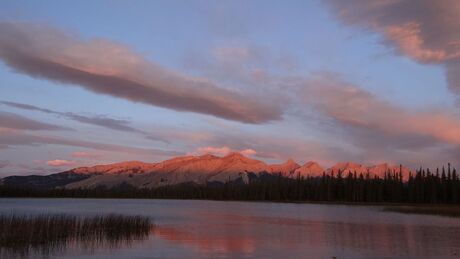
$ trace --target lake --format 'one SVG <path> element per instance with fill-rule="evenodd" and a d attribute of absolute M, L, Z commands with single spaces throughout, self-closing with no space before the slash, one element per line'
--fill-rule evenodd
<path fill-rule="evenodd" d="M 95 246 L 88 248 L 73 246 L 50 253 L 49 258 L 238 258 L 413 258 L 439 258 L 460 256 L 460 219 L 436 216 L 403 214 L 391 212 L 383 212 L 381 206 L 363 206 L 237 202 L 183 200 L 102 199 L 0 199 L 0 213 L 28 214 L 63 213 L 74 215 L 97 215 L 114 213 L 128 215 L 140 215 L 150 217 L 155 224 L 148 238 L 117 247 Z"/>

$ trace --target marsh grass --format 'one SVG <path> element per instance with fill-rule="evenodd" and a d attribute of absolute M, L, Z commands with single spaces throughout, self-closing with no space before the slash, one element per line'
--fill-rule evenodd
<path fill-rule="evenodd" d="M 149 218 L 140 216 L 128 216 L 112 214 L 103 216 L 79 217 L 65 214 L 53 215 L 12 215 L 0 215 L 0 258 L 21 257 L 26 257 L 31 253 L 38 254 L 45 256 L 66 249 L 69 245 L 83 247 L 87 249 L 93 249 L 99 247 L 108 247 L 112 248 L 124 245 L 129 245 L 136 240 L 143 240 L 147 238 L 153 226 Z"/>

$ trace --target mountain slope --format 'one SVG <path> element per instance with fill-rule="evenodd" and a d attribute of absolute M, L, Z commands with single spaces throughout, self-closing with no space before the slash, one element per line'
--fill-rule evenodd
<path fill-rule="evenodd" d="M 173 185 L 183 183 L 189 183 L 204 184 L 208 182 L 218 182 L 223 183 L 229 181 L 234 181 L 240 179 L 247 183 L 248 181 L 248 173 L 258 174 L 270 171 L 268 165 L 261 161 L 248 158 L 238 153 L 233 153 L 223 157 L 219 157 L 210 155 L 196 156 L 190 156 L 175 158 L 155 164 L 145 165 L 144 170 L 129 174 L 124 173 L 112 174 L 99 174 L 79 182 L 72 183 L 66 186 L 66 188 L 93 188 L 101 185 L 109 187 L 113 187 L 118 185 L 123 182 L 139 188 L 153 188 L 165 185 Z"/>
<path fill-rule="evenodd" d="M 255 178 L 265 179 L 264 177 L 281 175 L 288 178 L 307 177 L 321 177 L 324 173 L 337 175 L 340 170 L 344 178 L 350 173 L 354 173 L 366 175 L 368 172 L 371 177 L 377 176 L 383 178 L 386 172 L 399 172 L 400 167 L 387 164 L 382 164 L 369 167 L 351 162 L 338 163 L 325 171 L 318 163 L 311 161 L 301 166 L 291 159 L 281 164 L 268 165 L 264 162 L 246 157 L 238 153 L 232 153 L 226 156 L 220 157 L 210 155 L 177 157 L 157 163 L 148 163 L 133 161 L 89 167 L 80 167 L 61 173 L 44 176 L 11 176 L 0 180 L 0 185 L 25 188 L 65 188 L 72 189 L 79 188 L 116 187 L 122 185 L 127 185 L 139 188 L 154 188 L 167 185 L 174 185 L 186 183 L 190 183 L 202 185 L 208 183 L 222 183 L 236 181 L 246 183 Z M 410 169 L 402 167 L 404 181 L 408 179 Z"/>
<path fill-rule="evenodd" d="M 368 168 L 365 166 L 352 162 L 339 162 L 332 167 L 327 170 L 328 175 L 329 174 L 333 173 L 335 175 L 339 173 L 339 170 L 342 174 L 342 176 L 346 176 L 350 173 L 355 173 L 360 174 L 360 173 L 364 174 L 367 172 Z"/>
<path fill-rule="evenodd" d="M 281 173 L 282 176 L 289 177 L 293 177 L 294 175 L 295 170 L 299 168 L 301 166 L 300 165 L 296 163 L 291 159 L 289 159 L 289 160 L 282 164 L 278 164 L 272 165 L 269 166 L 269 172 L 273 174 L 277 174 Z"/>
<path fill-rule="evenodd" d="M 91 175 L 78 174 L 71 172 L 63 172 L 61 173 L 48 175 L 46 176 L 40 175 L 18 176 L 12 176 L 6 177 L 0 180 L 0 186 L 2 185 L 17 188 L 31 188 L 46 189 L 50 189 L 62 186 L 75 182 L 81 181 L 91 177 Z"/>
<path fill-rule="evenodd" d="M 323 175 L 324 170 L 318 163 L 311 161 L 304 164 L 304 165 L 296 169 L 294 173 L 295 176 L 306 177 L 310 176 L 315 177 L 319 177 Z"/>

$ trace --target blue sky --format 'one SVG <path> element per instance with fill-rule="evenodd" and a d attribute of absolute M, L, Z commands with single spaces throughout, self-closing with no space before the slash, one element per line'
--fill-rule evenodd
<path fill-rule="evenodd" d="M 131 160 L 155 162 L 177 155 L 211 152 L 221 155 L 228 151 L 254 150 L 249 155 L 268 162 L 280 162 L 291 157 L 300 163 L 315 160 L 327 166 L 339 161 L 350 160 L 366 164 L 385 161 L 413 166 L 438 166 L 449 161 L 457 164 L 460 141 L 460 119 L 456 105 L 457 93 L 446 72 L 456 64 L 459 50 L 451 45 L 458 40 L 457 23 L 446 25 L 434 18 L 427 21 L 413 13 L 425 7 L 429 10 L 436 4 L 429 1 L 419 6 L 381 6 L 351 1 L 347 4 L 336 1 L 85 1 L 73 2 L 51 1 L 1 1 L 0 6 L 0 57 L 1 99 L 0 110 L 3 121 L 0 126 L 0 174 L 48 173 L 76 166 Z M 23 60 L 32 57 L 44 57 L 83 67 L 93 75 L 116 71 L 117 78 L 127 76 L 131 80 L 140 80 L 146 84 L 160 76 L 158 89 L 173 92 L 172 100 L 144 100 L 142 96 L 128 97 L 117 95 L 106 85 L 103 90 L 86 85 L 84 79 L 58 75 L 65 78 L 57 80 L 49 71 L 29 70 Z M 186 91 L 196 97 L 211 100 L 210 106 L 201 109 L 196 102 L 188 104 Z M 31 121 L 62 126 L 64 130 L 30 129 Z M 117 58 L 118 50 L 129 52 L 126 56 L 142 63 L 124 70 L 126 57 Z M 434 28 L 444 32 L 439 41 L 434 41 L 430 33 Z M 21 108 L 16 104 L 26 104 L 53 112 Z M 111 123 L 129 125 L 129 130 L 116 130 Z M 29 49 L 25 55 L 20 48 L 10 51 L 10 43 Z M 447 1 L 440 5 L 456 8 L 457 3 Z M 82 123 L 75 115 L 93 119 Z M 428 51 L 444 54 L 435 57 L 427 55 Z M 214 104 L 224 109 L 221 113 L 212 108 Z M 23 34 L 30 38 L 28 42 L 17 36 Z M 94 48 L 98 50 L 91 54 L 84 53 Z M 120 86 L 130 92 L 130 86 Z M 407 24 L 415 24 L 414 31 Z M 438 128 L 428 127 L 433 122 Z"/>

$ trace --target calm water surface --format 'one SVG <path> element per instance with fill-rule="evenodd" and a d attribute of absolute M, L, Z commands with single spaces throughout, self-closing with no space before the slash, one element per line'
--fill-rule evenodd
<path fill-rule="evenodd" d="M 372 206 L 293 204 L 238 202 L 167 200 L 92 199 L 0 199 L 0 212 L 24 214 L 63 213 L 78 215 L 98 215 L 112 213 L 131 215 L 142 215 L 150 217 L 156 225 L 147 240 L 139 240 L 123 247 L 94 247 L 90 249 L 74 248 L 57 252 L 49 258 L 237 258 L 345 258 L 440 258 L 460 256 L 460 219 L 434 216 L 400 214 L 381 211 L 382 207 Z"/>

